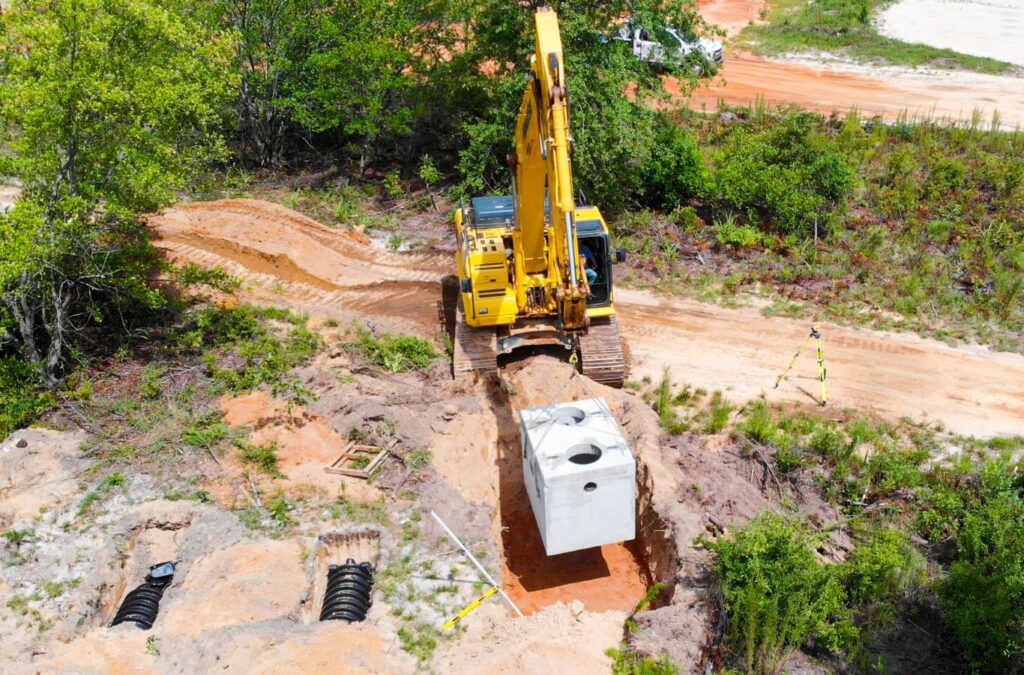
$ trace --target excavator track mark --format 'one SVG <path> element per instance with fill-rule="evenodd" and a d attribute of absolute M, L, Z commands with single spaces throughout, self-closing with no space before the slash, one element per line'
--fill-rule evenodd
<path fill-rule="evenodd" d="M 588 332 L 579 338 L 580 354 L 580 372 L 593 380 L 612 387 L 622 387 L 626 374 L 626 365 L 621 337 L 615 316 L 592 320 Z"/>

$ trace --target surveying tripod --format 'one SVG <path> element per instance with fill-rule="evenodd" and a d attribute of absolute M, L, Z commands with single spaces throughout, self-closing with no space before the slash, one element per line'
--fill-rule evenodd
<path fill-rule="evenodd" d="M 822 337 L 818 325 L 813 325 L 810 333 L 797 351 L 786 369 L 778 378 L 774 387 L 776 390 L 795 365 L 801 354 L 812 338 L 816 341 L 816 351 L 821 394 L 820 406 L 827 406 L 826 373 L 823 354 Z"/>

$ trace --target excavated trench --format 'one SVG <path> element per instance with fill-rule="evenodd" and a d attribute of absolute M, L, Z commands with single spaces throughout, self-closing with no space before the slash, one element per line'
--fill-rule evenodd
<path fill-rule="evenodd" d="M 518 423 L 508 396 L 499 385 L 491 391 L 493 408 L 497 414 L 499 430 L 497 461 L 499 486 L 498 515 L 500 522 L 504 588 L 525 614 L 530 614 L 554 603 L 580 601 L 588 611 L 632 610 L 654 584 L 663 583 L 663 589 L 654 600 L 653 607 L 663 606 L 672 600 L 676 570 L 675 541 L 652 503 L 653 477 L 642 458 L 637 456 L 637 537 L 633 540 L 552 556 L 546 554 L 523 479 Z"/>
<path fill-rule="evenodd" d="M 118 609 L 130 591 L 145 580 L 145 575 L 149 566 L 165 561 L 175 561 L 178 557 L 180 547 L 177 534 L 191 525 L 189 519 L 178 522 L 162 522 L 146 521 L 134 528 L 127 534 L 123 546 L 124 553 L 110 580 L 101 588 L 95 611 L 89 621 L 85 622 L 82 628 L 92 628 L 110 625 Z"/>
<path fill-rule="evenodd" d="M 300 613 L 300 619 L 303 624 L 312 624 L 319 620 L 327 588 L 328 574 L 331 565 L 340 565 L 351 559 L 357 563 L 368 562 L 376 569 L 380 552 L 380 531 L 370 527 L 361 527 L 346 531 L 338 531 L 326 532 L 319 535 L 314 556 L 312 575 L 309 594 Z"/>

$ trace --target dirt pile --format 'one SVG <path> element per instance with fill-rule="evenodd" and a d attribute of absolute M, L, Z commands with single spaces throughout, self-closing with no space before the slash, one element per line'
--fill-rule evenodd
<path fill-rule="evenodd" d="M 606 648 L 617 644 L 621 639 L 626 612 L 617 611 L 594 613 L 583 611 L 581 606 L 559 603 L 547 607 L 523 619 L 510 620 L 496 604 L 478 611 L 466 632 L 458 641 L 447 644 L 432 661 L 439 672 L 460 673 L 474 672 L 500 674 L 537 673 L 593 673 L 608 672 L 612 661 L 604 652 Z"/>

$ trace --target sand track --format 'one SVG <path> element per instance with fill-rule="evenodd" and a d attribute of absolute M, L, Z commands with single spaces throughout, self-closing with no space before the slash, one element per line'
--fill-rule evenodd
<path fill-rule="evenodd" d="M 359 317 L 384 330 L 434 335 L 439 328 L 435 307 L 441 291 L 440 279 L 451 272 L 451 255 L 383 252 L 353 233 L 332 230 L 283 207 L 252 199 L 188 204 L 150 218 L 160 246 L 177 262 L 191 261 L 204 266 L 220 265 L 244 281 L 243 294 L 257 301 L 288 305 L 308 313 L 347 321 Z M 955 432 L 983 436 L 1024 433 L 1024 357 L 974 346 L 957 348 L 911 335 L 868 331 L 825 324 L 823 329 L 831 406 L 872 411 L 889 418 L 940 421 Z M 764 393 L 769 400 L 812 403 L 817 391 L 813 355 L 805 354 L 790 380 L 775 391 L 772 384 L 809 331 L 810 321 L 763 317 L 755 308 L 730 309 L 683 299 L 663 298 L 647 292 L 623 289 L 616 291 L 622 330 L 632 357 L 632 376 L 658 378 L 670 367 L 673 379 L 711 390 L 722 389 L 728 398 L 741 403 Z"/>

